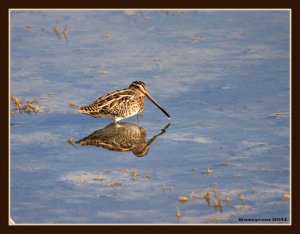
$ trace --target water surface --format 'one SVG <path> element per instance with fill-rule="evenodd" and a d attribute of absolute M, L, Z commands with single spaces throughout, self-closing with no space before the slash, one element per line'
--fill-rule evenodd
<path fill-rule="evenodd" d="M 150 224 L 185 223 L 203 224 L 208 223 L 290 223 L 289 199 L 290 185 L 290 135 L 289 24 L 289 11 L 70 11 L 12 11 L 10 24 L 11 60 L 10 87 L 11 96 L 22 97 L 22 106 L 29 100 L 37 99 L 40 110 L 32 114 L 14 112 L 11 117 L 10 136 L 10 214 L 16 223 L 81 223 L 85 224 L 122 223 Z M 105 128 L 112 122 L 108 119 L 97 119 L 74 113 L 78 106 L 88 104 L 109 91 L 128 87 L 133 80 L 141 80 L 147 84 L 150 93 L 171 115 L 171 120 L 147 100 L 144 115 L 139 121 L 135 116 L 122 121 L 127 127 L 127 150 L 108 149 L 98 144 L 82 145 L 78 142 L 96 132 L 98 142 Z M 108 137 L 120 136 L 120 132 L 114 128 Z M 256 221 L 240 221 L 239 219 L 271 219 Z M 179 197 L 186 197 L 188 201 L 178 202 Z M 210 200 L 204 198 L 210 188 Z"/>

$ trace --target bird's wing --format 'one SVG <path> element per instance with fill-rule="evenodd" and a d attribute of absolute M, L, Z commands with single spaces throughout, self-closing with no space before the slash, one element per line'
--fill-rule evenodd
<path fill-rule="evenodd" d="M 99 109 L 109 109 L 111 110 L 115 108 L 117 106 L 115 105 L 120 105 L 121 102 L 123 106 L 124 105 L 133 100 L 135 94 L 137 94 L 133 91 L 128 89 L 124 89 L 122 90 L 118 90 L 108 93 L 105 95 L 99 98 L 94 102 L 92 103 L 97 106 L 98 106 Z"/>

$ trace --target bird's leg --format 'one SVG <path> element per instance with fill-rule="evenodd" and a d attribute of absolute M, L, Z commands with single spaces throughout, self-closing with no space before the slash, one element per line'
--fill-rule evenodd
<path fill-rule="evenodd" d="M 117 120 L 118 119 L 114 118 L 114 122 L 112 123 L 117 124 Z"/>
<path fill-rule="evenodd" d="M 144 117 L 143 116 L 143 112 L 141 111 L 137 113 L 137 120 L 139 123 L 140 118 Z"/>
<path fill-rule="evenodd" d="M 122 126 L 118 123 L 118 119 L 116 118 L 114 118 L 114 122 L 110 125 L 114 125 L 114 127 L 118 128 Z"/>
<path fill-rule="evenodd" d="M 117 126 L 118 125 L 118 121 L 122 119 L 123 118 L 118 117 L 114 117 L 114 121 L 113 124 Z"/>

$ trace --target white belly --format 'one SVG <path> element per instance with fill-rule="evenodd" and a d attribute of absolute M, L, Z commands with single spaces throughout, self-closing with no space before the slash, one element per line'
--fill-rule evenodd
<path fill-rule="evenodd" d="M 135 111 L 137 112 L 133 112 L 130 116 L 122 117 L 116 117 L 115 120 L 117 122 L 120 120 L 128 118 L 133 116 L 137 114 L 139 111 Z"/>

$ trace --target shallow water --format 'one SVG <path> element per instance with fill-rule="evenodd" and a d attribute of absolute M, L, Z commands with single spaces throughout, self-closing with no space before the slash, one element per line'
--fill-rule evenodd
<path fill-rule="evenodd" d="M 14 112 L 11 117 L 10 138 L 10 208 L 11 216 L 17 224 L 28 223 L 160 223 L 238 223 L 290 223 L 290 201 L 283 196 L 290 193 L 290 150 L 289 15 L 288 11 L 84 11 L 12 11 L 11 16 L 11 59 L 10 94 L 22 98 L 22 104 L 37 98 L 40 111 L 31 114 Z M 128 87 L 133 80 L 142 80 L 147 84 L 150 94 L 172 115 L 170 120 L 150 102 L 146 101 L 144 116 L 138 120 L 135 116 L 122 121 L 128 134 L 121 152 L 116 146 L 109 149 L 99 145 L 103 135 L 117 143 L 123 140 L 120 129 L 113 129 L 108 132 L 103 129 L 112 122 L 108 119 L 97 119 L 74 113 L 78 106 L 88 104 L 109 91 Z M 89 136 L 98 130 L 89 146 L 81 145 L 79 141 Z M 272 219 L 269 221 L 240 221 L 239 218 L 260 219 Z M 210 200 L 203 198 L 210 187 Z M 177 200 L 183 195 L 188 201 L 182 203 Z M 222 199 L 222 207 L 214 203 Z M 67 24 L 67 33 L 62 33 Z M 69 102 L 74 102 L 75 106 L 71 107 Z M 53 29 L 57 23 L 56 34 Z"/>

